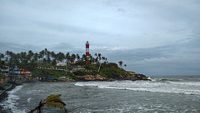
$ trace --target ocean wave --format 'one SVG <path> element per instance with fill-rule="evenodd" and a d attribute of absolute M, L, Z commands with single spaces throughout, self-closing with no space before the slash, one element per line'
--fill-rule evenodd
<path fill-rule="evenodd" d="M 150 81 L 114 81 L 110 82 L 78 82 L 74 84 L 77 86 L 86 86 L 102 88 L 120 89 L 130 90 L 139 91 L 157 92 L 164 93 L 171 93 L 188 94 L 195 94 L 200 95 L 200 82 L 186 82 L 170 81 L 166 82 Z"/>
<path fill-rule="evenodd" d="M 18 100 L 21 98 L 15 94 L 16 92 L 20 90 L 23 86 L 23 85 L 19 86 L 16 86 L 13 90 L 9 91 L 8 92 L 8 96 L 7 100 L 3 102 L 3 106 L 7 107 L 6 108 L 6 109 L 10 109 L 13 113 L 26 113 L 24 112 L 26 111 L 17 109 L 16 105 L 18 104 L 17 101 Z"/>
<path fill-rule="evenodd" d="M 167 78 L 163 78 L 161 79 L 156 79 L 156 81 L 161 81 L 159 82 L 164 81 L 162 82 L 169 81 L 175 81 L 175 82 L 179 81 L 183 81 L 183 79 L 171 79 Z"/>

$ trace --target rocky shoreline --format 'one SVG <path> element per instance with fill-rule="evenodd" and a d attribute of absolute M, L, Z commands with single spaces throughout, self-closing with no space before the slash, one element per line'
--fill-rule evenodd
<path fill-rule="evenodd" d="M 134 74 L 134 76 L 132 76 L 121 78 L 107 78 L 98 74 L 96 75 L 90 75 L 78 76 L 76 81 L 108 81 L 123 80 L 130 80 L 134 81 L 139 80 L 147 80 L 151 81 L 150 77 L 147 76 L 143 74 Z"/>
<path fill-rule="evenodd" d="M 67 81 L 61 81 L 64 82 L 71 82 L 86 81 L 108 81 L 123 80 L 130 80 L 134 81 L 139 80 L 147 80 L 151 81 L 151 79 L 145 75 L 141 74 L 133 74 L 135 75 L 130 77 L 124 78 L 120 78 L 116 79 L 110 78 L 109 79 L 98 74 L 96 75 L 90 75 L 78 76 L 76 80 L 70 81 L 71 80 Z M 21 83 L 12 82 L 8 82 L 0 86 L 0 102 L 4 101 L 8 96 L 8 93 L 7 92 L 13 89 L 18 85 L 23 84 Z M 4 107 L 0 105 L 0 113 L 8 113 L 8 111 L 4 109 Z M 52 82 L 50 81 L 41 81 L 44 82 Z M 55 82 L 62 82 L 60 81 L 52 81 Z M 28 83 L 31 81 L 27 82 Z"/>
<path fill-rule="evenodd" d="M 88 81 L 113 81 L 118 80 L 116 81 L 125 80 L 132 80 L 130 81 L 144 80 L 151 81 L 151 78 L 145 75 L 141 74 L 135 74 L 134 76 L 118 78 L 107 78 L 101 75 L 97 74 L 98 75 L 89 75 L 77 76 L 76 79 L 72 80 L 64 79 L 66 80 L 61 80 L 55 79 L 51 80 L 45 79 L 47 80 L 40 80 L 38 81 L 45 82 L 73 82 Z"/>
<path fill-rule="evenodd" d="M 13 89 L 18 85 L 20 85 L 18 83 L 14 82 L 8 82 L 0 86 L 0 102 L 4 101 L 8 96 L 8 93 L 7 92 L 12 90 Z M 5 110 L 3 106 L 0 105 L 0 113 L 6 113 L 9 112 Z"/>

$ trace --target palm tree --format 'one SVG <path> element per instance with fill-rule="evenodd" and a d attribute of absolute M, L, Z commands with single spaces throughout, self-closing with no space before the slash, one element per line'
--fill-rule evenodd
<path fill-rule="evenodd" d="M 65 57 L 64 53 L 60 52 L 57 54 L 56 55 L 57 60 L 61 61 L 65 59 Z"/>
<path fill-rule="evenodd" d="M 79 62 L 80 58 L 79 54 L 76 54 L 76 57 Z"/>
<path fill-rule="evenodd" d="M 34 61 L 37 62 L 38 60 L 39 54 L 37 53 L 35 53 L 33 57 L 34 57 Z"/>
<path fill-rule="evenodd" d="M 28 51 L 27 60 L 29 61 L 33 60 L 33 57 L 34 53 L 30 50 Z"/>
<path fill-rule="evenodd" d="M 105 62 L 108 63 L 107 57 L 106 59 L 105 57 Z"/>
<path fill-rule="evenodd" d="M 4 58 L 4 54 L 0 53 L 0 58 Z"/>
<path fill-rule="evenodd" d="M 81 61 L 85 61 L 86 60 L 86 56 L 87 55 L 83 54 L 81 59 L 83 60 Z"/>
<path fill-rule="evenodd" d="M 31 49 L 30 51 L 29 49 L 28 54 L 29 56 L 33 56 L 34 54 Z"/>
<path fill-rule="evenodd" d="M 97 53 L 93 54 L 97 57 Z"/>
<path fill-rule="evenodd" d="M 122 67 L 123 63 L 123 61 L 120 61 L 118 62 L 120 67 Z"/>
<path fill-rule="evenodd" d="M 39 52 L 39 58 L 43 58 L 45 54 L 45 51 L 43 50 Z"/>
<path fill-rule="evenodd" d="M 102 60 L 105 60 L 105 57 L 102 57 Z"/>
<path fill-rule="evenodd" d="M 98 59 L 101 60 L 101 53 L 98 53 Z"/>
<path fill-rule="evenodd" d="M 67 54 L 65 56 L 68 61 L 70 58 L 70 53 L 68 51 Z"/>
<path fill-rule="evenodd" d="M 55 66 L 56 66 L 56 62 L 57 63 L 55 59 L 52 60 L 52 65 Z"/>
<path fill-rule="evenodd" d="M 44 50 L 44 53 L 46 56 L 48 51 L 46 47 Z"/>
<path fill-rule="evenodd" d="M 0 62 L 2 66 L 2 61 L 3 63 L 2 59 L 4 59 L 4 54 L 0 53 Z"/>
<path fill-rule="evenodd" d="M 124 65 L 125 69 L 127 66 L 125 63 Z"/>
<path fill-rule="evenodd" d="M 71 62 L 74 62 L 76 58 L 76 56 L 77 55 L 73 54 L 71 56 L 71 60 L 70 58 Z"/>
<path fill-rule="evenodd" d="M 55 58 L 56 55 L 53 50 L 52 52 L 51 50 L 50 55 L 51 57 Z"/>

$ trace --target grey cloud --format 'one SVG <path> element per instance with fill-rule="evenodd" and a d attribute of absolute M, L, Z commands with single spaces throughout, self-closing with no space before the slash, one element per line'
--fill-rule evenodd
<path fill-rule="evenodd" d="M 117 62 L 122 59 L 128 66 L 127 68 L 131 70 L 133 69 L 133 70 L 147 74 L 156 75 L 164 74 L 169 75 L 175 75 L 179 74 L 186 75 L 193 74 L 197 75 L 200 73 L 200 69 L 199 64 L 200 66 L 200 59 L 199 61 L 200 55 L 200 49 L 199 51 L 200 45 L 194 43 L 198 43 L 199 39 L 200 38 L 195 38 L 193 39 L 189 39 L 186 41 L 180 41 L 175 44 L 168 45 L 159 47 L 149 48 L 143 49 L 123 50 L 119 51 L 109 52 L 107 54 L 110 58 L 114 58 L 114 61 Z"/>
<path fill-rule="evenodd" d="M 9 51 L 17 52 L 26 51 L 30 50 L 37 51 L 40 49 L 42 49 L 36 46 L 30 45 L 23 45 L 14 43 L 6 42 L 0 42 L 0 52 L 4 53 L 4 52 L 8 50 Z"/>
<path fill-rule="evenodd" d="M 75 47 L 69 43 L 61 43 L 57 44 L 53 45 L 55 46 L 48 48 L 51 50 L 57 51 L 58 52 L 62 51 L 63 52 L 70 52 L 76 49 L 75 48 Z"/>
<path fill-rule="evenodd" d="M 40 28 L 41 28 L 53 31 L 57 31 L 59 33 L 68 33 L 72 34 L 70 33 L 81 34 L 88 33 L 93 34 L 104 35 L 113 36 L 110 34 L 99 31 L 96 31 L 92 29 L 87 29 L 89 28 L 84 27 L 69 25 L 57 22 L 56 23 L 52 22 L 38 21 L 32 21 L 32 24 L 34 24 L 38 26 Z"/>
<path fill-rule="evenodd" d="M 139 72 L 144 72 L 148 74 L 152 74 L 156 73 L 160 74 L 181 73 L 200 73 L 198 68 L 199 62 L 199 53 L 200 19 L 200 2 L 197 0 L 145 0 L 103 0 L 99 1 L 89 0 L 75 0 L 62 0 L 58 1 L 40 0 L 28 1 L 24 0 L 12 1 L 4 1 L 0 1 L 0 43 L 1 51 L 9 50 L 17 51 L 36 48 L 40 49 L 47 48 L 57 51 L 73 51 L 79 53 L 84 53 L 84 43 L 88 40 L 91 44 L 91 53 L 100 52 L 105 56 L 108 56 L 110 60 L 116 61 L 120 60 L 124 60 L 130 70 L 135 70 Z"/>

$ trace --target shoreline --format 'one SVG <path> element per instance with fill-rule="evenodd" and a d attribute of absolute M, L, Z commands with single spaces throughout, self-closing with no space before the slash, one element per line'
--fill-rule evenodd
<path fill-rule="evenodd" d="M 18 85 L 11 83 L 10 82 L 8 88 L 5 89 L 0 92 L 0 102 L 4 100 L 5 100 L 5 99 L 8 95 L 8 93 L 6 92 L 10 91 L 16 87 Z M 7 84 L 3 86 L 2 87 L 2 88 L 7 87 L 5 86 L 9 84 Z"/>
<path fill-rule="evenodd" d="M 8 82 L 4 84 L 1 86 L 0 87 L 1 88 L 0 93 L 0 103 L 1 103 L 7 99 L 9 95 L 8 92 L 9 91 L 14 90 L 12 89 L 16 88 L 16 86 L 22 85 L 24 83 L 29 83 L 38 82 L 42 82 L 40 83 L 44 82 L 55 83 L 53 82 L 58 83 L 60 82 L 65 83 L 78 82 L 82 82 L 97 81 L 102 81 L 100 82 L 109 81 L 107 82 L 112 81 L 120 81 L 127 80 L 136 81 L 141 79 L 132 80 L 130 79 L 107 79 L 105 80 L 75 80 L 59 81 L 50 81 L 46 80 L 44 81 L 37 80 L 25 82 L 25 81 L 20 83 L 12 82 Z M 7 109 L 5 109 L 5 106 L 0 105 L 0 113 L 9 113 L 11 112 Z M 5 90 L 2 90 L 3 89 Z"/>
<path fill-rule="evenodd" d="M 14 89 L 15 87 L 19 85 L 20 84 L 18 84 L 14 82 L 7 82 L 7 83 L 1 86 L 0 85 L 1 89 L 5 89 L 4 90 L 0 90 L 1 91 L 0 94 L 0 103 L 6 100 L 8 97 L 9 96 L 8 91 L 10 91 Z M 3 107 L 5 106 L 0 105 L 0 113 L 7 113 L 8 111 Z M 6 86 L 9 85 L 8 87 Z"/>
<path fill-rule="evenodd" d="M 151 92 L 151 94 L 156 93 L 154 94 L 158 93 L 162 93 L 166 94 L 170 93 L 171 95 L 171 93 L 177 95 L 175 94 L 179 94 L 184 95 L 182 94 L 187 95 L 189 94 L 186 92 L 187 93 L 177 92 L 166 92 L 163 90 L 160 92 L 154 92 L 153 90 L 153 92 L 145 90 L 145 92 Z M 1 107 L 0 105 L 0 113 L 11 113 L 11 111 L 10 110 L 5 108 L 7 106 L 2 105 Z M 61 86 L 66 84 L 70 84 L 70 82 L 73 82 L 71 81 L 61 82 L 62 81 L 54 82 L 56 81 L 52 82 L 48 82 L 49 84 L 53 83 L 51 84 L 58 83 L 65 83 L 60 85 L 58 86 Z M 149 85 L 153 84 L 151 85 L 154 86 L 156 85 L 154 83 L 156 82 L 151 82 L 153 83 L 149 84 Z M 133 86 L 135 84 L 139 84 L 137 82 L 133 82 Z M 125 90 L 127 90 L 128 88 L 132 88 L 130 87 L 126 87 Z M 145 87 L 146 87 L 146 85 L 148 90 L 148 83 L 147 85 L 146 83 Z M 138 92 L 138 90 L 130 90 L 133 91 Z M 11 89 L 13 90 L 17 89 L 18 85 L 15 89 Z M 81 82 L 79 81 L 73 81 L 74 82 Z M 36 81 L 36 85 L 37 83 L 38 82 L 40 81 Z M 88 82 L 86 81 L 81 81 L 83 82 Z M 122 82 L 118 82 L 116 83 L 121 83 Z M 193 95 L 194 94 L 190 94 L 188 95 Z M 28 82 L 25 83 L 30 84 Z M 40 83 L 44 83 L 46 82 L 42 82 Z M 119 86 L 121 85 L 119 84 L 117 85 Z M 166 85 L 162 85 L 163 87 Z M 165 84 L 165 82 L 162 83 Z M 124 89 L 125 88 L 121 89 L 124 90 Z M 120 81 L 119 79 L 118 81 Z M 116 85 L 118 84 L 114 84 Z M 104 82 L 105 84 L 105 81 Z M 48 84 L 47 85 L 48 87 Z"/>

